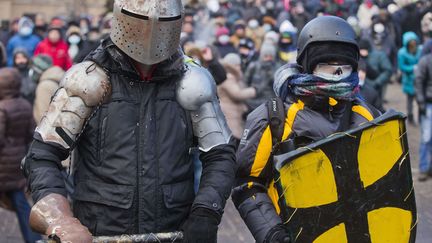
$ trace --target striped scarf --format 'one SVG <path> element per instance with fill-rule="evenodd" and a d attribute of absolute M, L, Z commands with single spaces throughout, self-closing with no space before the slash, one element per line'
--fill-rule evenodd
<path fill-rule="evenodd" d="M 359 90 L 359 80 L 357 72 L 353 72 L 351 75 L 344 79 L 336 81 L 330 80 L 326 80 L 311 74 L 295 74 L 288 77 L 281 90 L 281 98 L 285 99 L 288 95 L 303 96 L 321 96 L 330 97 L 334 98 L 338 100 L 354 100 L 354 98 L 358 96 Z"/>

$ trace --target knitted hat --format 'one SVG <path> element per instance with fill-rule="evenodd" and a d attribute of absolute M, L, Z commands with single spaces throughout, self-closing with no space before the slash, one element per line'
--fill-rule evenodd
<path fill-rule="evenodd" d="M 226 55 L 223 59 L 223 63 L 225 63 L 231 65 L 240 65 L 241 63 L 241 59 L 239 55 L 235 53 L 230 53 Z"/>
<path fill-rule="evenodd" d="M 72 34 L 76 34 L 81 36 L 81 31 L 79 27 L 73 25 L 69 27 L 66 33 L 66 36 L 71 36 Z"/>
<path fill-rule="evenodd" d="M 248 49 L 251 50 L 255 49 L 255 44 L 253 40 L 249 38 L 244 38 L 239 41 L 239 48 L 242 48 L 243 47 Z"/>
<path fill-rule="evenodd" d="M 370 43 L 367 39 L 363 39 L 359 40 L 359 49 L 362 50 L 362 49 L 371 50 L 371 46 L 372 47 Z"/>
<path fill-rule="evenodd" d="M 224 27 L 221 27 L 217 29 L 216 32 L 216 37 L 219 37 L 225 35 L 229 35 L 229 31 L 228 28 Z"/>
<path fill-rule="evenodd" d="M 265 56 L 271 56 L 275 58 L 276 56 L 277 51 L 274 45 L 270 42 L 264 42 L 261 47 L 260 53 L 260 57 L 261 61 Z"/>
<path fill-rule="evenodd" d="M 325 63 L 331 61 L 341 61 L 346 63 L 352 66 L 356 72 L 359 58 L 358 50 L 356 46 L 351 44 L 346 43 L 324 42 L 320 42 L 318 43 L 313 43 L 308 47 L 306 52 L 307 58 L 303 58 L 303 62 L 302 64 L 304 71 L 308 73 L 312 73 L 317 64 L 321 63 Z"/>

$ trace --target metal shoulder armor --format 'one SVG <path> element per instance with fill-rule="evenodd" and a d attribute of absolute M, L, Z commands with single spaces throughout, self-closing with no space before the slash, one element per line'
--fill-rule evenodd
<path fill-rule="evenodd" d="M 216 85 L 214 80 L 210 73 L 205 69 L 194 63 L 186 61 L 187 70 L 182 80 L 178 83 L 177 92 L 177 100 L 184 109 L 190 111 L 193 127 L 194 134 L 198 139 L 199 146 L 200 150 L 206 152 L 219 145 L 227 144 L 231 136 L 231 132 L 226 122 L 224 114 L 222 113 L 216 93 Z"/>
<path fill-rule="evenodd" d="M 50 104 L 47 112 L 41 120 L 39 127 L 35 129 L 40 135 L 44 142 L 50 142 L 58 144 L 68 150 L 74 144 L 78 134 L 82 131 L 85 122 L 95 108 L 102 104 L 111 94 L 111 87 L 109 79 L 104 70 L 91 61 L 86 61 L 73 66 L 65 75 L 60 83 L 60 87 L 55 94 Z"/>

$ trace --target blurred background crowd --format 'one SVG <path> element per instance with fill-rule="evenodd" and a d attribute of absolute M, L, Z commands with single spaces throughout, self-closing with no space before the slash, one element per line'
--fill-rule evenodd
<path fill-rule="evenodd" d="M 210 71 L 217 84 L 221 106 L 235 137 L 240 140 L 246 115 L 255 108 L 275 95 L 273 89 L 273 76 L 277 68 L 287 63 L 295 63 L 297 54 L 296 43 L 298 34 L 308 21 L 319 15 L 335 15 L 346 19 L 357 33 L 361 59 L 358 70 L 361 82 L 361 94 L 365 100 L 384 111 L 387 84 L 398 83 L 407 97 L 406 112 L 409 122 L 414 125 L 419 123 L 413 104 L 417 101 L 421 114 L 425 115 L 432 98 L 432 89 L 425 93 L 426 85 L 432 87 L 432 77 L 416 77 L 416 73 L 425 74 L 432 62 L 423 61 L 423 72 L 415 72 L 418 62 L 432 52 L 432 1 L 392 0 L 202 0 L 185 1 L 185 15 L 181 35 L 181 47 L 187 55 Z M 106 1 L 107 11 L 101 15 L 78 14 L 60 15 L 48 19 L 44 13 L 33 12 L 13 19 L 3 19 L 0 31 L 0 67 L 9 67 L 0 69 L 0 156 L 0 194 L 7 195 L 15 208 L 22 208 L 23 195 L 14 193 L 23 191 L 24 179 L 19 172 L 18 166 L 32 135 L 32 130 L 47 110 L 51 97 L 55 92 L 64 73 L 75 63 L 79 63 L 109 35 L 112 15 L 109 9 L 113 1 Z M 15 126 L 6 125 L 1 112 L 14 113 Z M 8 145 L 4 135 L 18 130 L 22 132 L 12 134 L 22 138 Z M 424 157 L 432 146 L 423 141 Z M 20 101 L 10 102 L 11 98 Z M 432 104 L 429 109 L 432 117 Z M 28 234 L 26 239 L 32 239 Z"/>

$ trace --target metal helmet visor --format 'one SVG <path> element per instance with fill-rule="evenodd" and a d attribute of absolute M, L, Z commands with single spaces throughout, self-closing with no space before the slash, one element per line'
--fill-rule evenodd
<path fill-rule="evenodd" d="M 114 15 L 112 24 L 111 37 L 116 46 L 133 59 L 141 63 L 149 65 L 155 64 L 166 60 L 178 50 L 183 16 L 183 6 L 181 0 L 116 0 L 114 4 Z"/>

